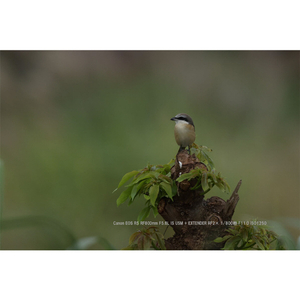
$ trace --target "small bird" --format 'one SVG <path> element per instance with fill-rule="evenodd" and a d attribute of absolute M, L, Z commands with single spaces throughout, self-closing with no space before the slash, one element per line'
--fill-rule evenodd
<path fill-rule="evenodd" d="M 180 147 L 178 152 L 185 149 L 188 145 L 189 152 L 190 154 L 190 145 L 194 142 L 196 137 L 195 132 L 195 127 L 192 118 L 188 115 L 183 113 L 181 113 L 170 119 L 175 122 L 175 127 L 174 129 L 175 139 L 177 143 Z"/>

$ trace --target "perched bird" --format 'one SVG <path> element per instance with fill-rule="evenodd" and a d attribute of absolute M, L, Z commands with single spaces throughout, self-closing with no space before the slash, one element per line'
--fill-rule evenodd
<path fill-rule="evenodd" d="M 190 145 L 194 142 L 196 137 L 195 134 L 195 127 L 192 118 L 188 115 L 183 113 L 181 113 L 170 119 L 175 122 L 175 127 L 174 129 L 175 139 L 177 143 L 180 147 L 178 152 L 185 149 L 188 145 L 189 152 L 190 154 Z"/>

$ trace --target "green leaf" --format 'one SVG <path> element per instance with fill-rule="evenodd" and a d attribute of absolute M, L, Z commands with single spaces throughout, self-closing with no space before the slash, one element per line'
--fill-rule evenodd
<path fill-rule="evenodd" d="M 173 182 L 173 180 L 169 177 L 165 175 L 161 174 L 159 177 L 159 179 L 160 179 L 164 182 L 169 183 L 167 184 L 172 184 Z"/>
<path fill-rule="evenodd" d="M 164 174 L 168 174 L 170 172 L 171 166 L 168 164 L 167 164 L 163 166 L 163 172 Z"/>
<path fill-rule="evenodd" d="M 153 214 L 155 218 L 158 214 L 158 211 L 156 206 L 151 206 L 153 213 Z"/>
<path fill-rule="evenodd" d="M 131 196 L 128 203 L 128 207 L 129 206 L 133 203 L 134 199 L 132 199 Z"/>
<path fill-rule="evenodd" d="M 194 190 L 195 190 L 203 186 L 201 184 L 201 177 L 202 179 L 201 175 L 200 177 L 198 177 L 196 184 L 191 188 L 189 189 Z"/>
<path fill-rule="evenodd" d="M 238 235 L 239 233 L 239 231 L 235 228 L 237 227 L 232 227 L 234 228 L 229 228 L 225 231 L 227 231 L 233 235 Z"/>
<path fill-rule="evenodd" d="M 248 232 L 245 228 L 242 233 L 242 238 L 244 242 L 247 242 L 248 238 Z"/>
<path fill-rule="evenodd" d="M 150 173 L 152 172 L 147 172 L 145 173 L 144 173 L 136 177 L 128 186 L 132 186 L 138 183 L 143 180 L 144 180 L 148 178 L 152 178 L 154 176 Z"/>
<path fill-rule="evenodd" d="M 204 157 L 204 158 L 208 163 L 211 169 L 214 169 L 214 164 L 211 158 L 202 150 L 201 151 L 201 156 Z"/>
<path fill-rule="evenodd" d="M 208 146 L 199 146 L 199 148 L 209 152 L 212 152 L 212 149 L 207 147 Z"/>
<path fill-rule="evenodd" d="M 137 241 L 138 249 L 141 250 L 148 250 L 150 248 L 151 244 L 151 239 L 147 236 L 143 234 L 143 235 L 140 236 Z"/>
<path fill-rule="evenodd" d="M 214 240 L 214 242 L 219 243 L 220 243 L 232 237 L 231 235 L 227 235 L 223 237 L 219 237 Z"/>
<path fill-rule="evenodd" d="M 219 243 L 223 242 L 223 238 L 221 237 L 219 237 L 215 239 L 214 242 Z"/>
<path fill-rule="evenodd" d="M 207 174 L 207 172 L 203 172 L 201 180 L 201 185 L 203 190 L 206 190 L 206 187 L 208 187 Z"/>
<path fill-rule="evenodd" d="M 132 189 L 132 187 L 127 188 L 125 191 L 123 191 L 117 200 L 117 206 L 118 206 L 126 201 L 130 196 Z"/>
<path fill-rule="evenodd" d="M 170 199 L 172 199 L 172 185 L 168 184 L 164 182 L 163 182 L 161 183 L 160 184 L 160 185 L 167 194 Z"/>
<path fill-rule="evenodd" d="M 253 236 L 253 240 L 257 243 L 256 244 L 260 250 L 265 250 L 264 246 L 263 245 L 259 240 L 258 238 L 254 237 Z"/>
<path fill-rule="evenodd" d="M 233 237 L 227 240 L 223 249 L 226 250 L 231 250 L 235 249 L 237 244 L 240 240 L 240 237 L 238 236 L 234 236 L 236 237 Z"/>
<path fill-rule="evenodd" d="M 185 180 L 188 180 L 192 178 L 193 176 L 193 175 L 190 171 L 190 173 L 183 174 L 179 177 L 176 179 L 176 181 L 181 182 Z"/>
<path fill-rule="evenodd" d="M 138 171 L 134 171 L 136 170 L 132 171 L 128 173 L 125 174 L 122 178 L 117 188 L 117 189 L 113 190 L 115 191 L 127 182 L 128 180 L 140 172 Z"/>
<path fill-rule="evenodd" d="M 139 237 L 142 233 L 140 232 L 142 231 L 139 231 L 134 233 L 130 236 L 129 240 L 129 244 L 131 244 L 135 242 Z"/>
<path fill-rule="evenodd" d="M 161 250 L 166 250 L 166 248 L 164 243 L 162 234 L 158 233 L 155 233 L 157 240 L 159 244 Z"/>
<path fill-rule="evenodd" d="M 223 182 L 225 190 L 226 193 L 226 189 L 229 194 L 231 190 L 229 185 L 224 179 Z"/>
<path fill-rule="evenodd" d="M 239 249 L 245 244 L 243 240 L 241 239 L 240 239 L 236 247 L 238 249 Z"/>
<path fill-rule="evenodd" d="M 181 176 L 176 179 L 176 181 L 181 182 L 185 180 L 191 180 L 193 178 L 201 176 L 202 172 L 203 171 L 199 168 L 197 168 L 192 170 L 188 173 L 182 174 Z"/>
<path fill-rule="evenodd" d="M 156 185 L 152 185 L 149 190 L 150 202 L 153 206 L 157 206 L 155 204 L 159 191 L 159 185 L 158 185 L 154 184 Z"/>
<path fill-rule="evenodd" d="M 145 183 L 146 182 L 142 181 L 140 183 L 133 186 L 131 193 L 131 198 L 134 199 L 140 190 L 141 188 Z"/>
<path fill-rule="evenodd" d="M 149 206 L 145 207 L 140 213 L 137 219 L 138 222 L 143 221 L 149 216 L 151 208 L 150 204 Z"/>

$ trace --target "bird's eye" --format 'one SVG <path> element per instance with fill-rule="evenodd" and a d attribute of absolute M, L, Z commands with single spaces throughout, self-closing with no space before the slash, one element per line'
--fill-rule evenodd
<path fill-rule="evenodd" d="M 187 118 L 183 117 L 180 117 L 177 119 L 182 120 L 187 122 L 188 121 Z"/>

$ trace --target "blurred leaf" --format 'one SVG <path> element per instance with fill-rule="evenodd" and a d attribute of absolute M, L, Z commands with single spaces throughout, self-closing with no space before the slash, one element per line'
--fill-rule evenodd
<path fill-rule="evenodd" d="M 140 235 L 142 234 L 141 231 L 138 231 L 134 233 L 130 236 L 129 240 L 129 244 L 131 244 L 135 242 L 139 236 Z"/>
<path fill-rule="evenodd" d="M 135 200 L 130 197 L 129 201 L 128 202 L 128 206 L 130 206 L 134 201 Z"/>
<path fill-rule="evenodd" d="M 282 238 L 280 237 L 272 231 L 268 229 L 263 225 L 251 225 L 244 224 L 240 225 L 235 225 L 225 230 L 230 233 L 229 238 L 225 244 L 224 250 L 230 249 L 245 250 L 259 250 L 281 249 L 281 250 L 286 249 L 282 242 Z M 225 237 L 221 238 L 218 238 L 214 241 L 220 242 L 224 241 Z"/>
<path fill-rule="evenodd" d="M 159 191 L 159 186 L 155 184 L 156 185 L 152 185 L 149 190 L 150 201 L 153 206 L 156 206 L 156 201 Z"/>
<path fill-rule="evenodd" d="M 117 200 L 117 206 L 121 205 L 123 203 L 130 197 L 132 189 L 132 187 L 127 188 L 125 191 L 123 191 Z"/>
<path fill-rule="evenodd" d="M 214 169 L 214 164 L 211 158 L 203 151 L 201 151 L 201 156 L 204 157 L 204 158 L 208 163 L 210 167 L 210 169 Z"/>
<path fill-rule="evenodd" d="M 242 238 L 244 242 L 247 242 L 248 238 L 248 231 L 247 230 L 243 230 L 242 233 Z"/>
<path fill-rule="evenodd" d="M 219 243 L 224 241 L 232 237 L 231 235 L 226 235 L 223 237 L 219 237 L 214 240 L 214 242 Z"/>
<path fill-rule="evenodd" d="M 160 182 L 160 185 L 167 194 L 170 199 L 172 199 L 172 185 L 162 182 L 161 184 Z"/>
<path fill-rule="evenodd" d="M 150 227 L 140 230 L 139 230 L 133 234 L 131 236 L 129 240 L 129 244 L 130 245 L 125 248 L 122 249 L 127 250 L 147 250 L 151 248 L 151 247 L 156 250 L 166 250 L 163 239 L 163 235 L 159 232 L 156 226 L 150 226 Z"/>
<path fill-rule="evenodd" d="M 133 186 L 131 193 L 131 199 L 134 200 L 134 199 L 140 190 L 141 188 L 144 184 L 144 183 L 142 180 L 140 183 Z"/>
<path fill-rule="evenodd" d="M 236 246 L 240 240 L 240 237 L 236 236 L 234 236 L 232 237 L 226 241 L 226 242 L 223 249 L 226 250 L 234 250 Z"/>
<path fill-rule="evenodd" d="M 117 188 L 117 189 L 113 190 L 115 191 L 127 182 L 128 180 L 140 172 L 138 171 L 134 171 L 136 170 L 132 171 L 128 173 L 125 174 L 122 178 Z"/>
<path fill-rule="evenodd" d="M 209 174 L 212 179 L 216 185 L 218 183 L 215 172 L 215 169 L 212 169 Z"/>
<path fill-rule="evenodd" d="M 253 237 L 253 239 L 256 244 L 260 250 L 265 250 L 264 246 L 263 245 L 259 239 L 255 237 Z"/>
<path fill-rule="evenodd" d="M 164 182 L 168 184 L 172 184 L 173 182 L 173 180 L 169 177 L 165 175 L 160 174 L 162 175 L 159 176 L 159 180 L 160 179 Z"/>
<path fill-rule="evenodd" d="M 150 236 L 142 235 L 144 236 L 140 236 L 140 238 L 139 238 L 137 243 L 138 245 L 138 249 L 141 250 L 149 250 L 152 244 L 152 242 L 150 238 L 148 237 Z"/>
<path fill-rule="evenodd" d="M 172 196 L 174 197 L 177 193 L 177 186 L 175 181 L 173 181 L 172 190 Z"/>
<path fill-rule="evenodd" d="M 214 242 L 218 243 L 223 242 L 223 238 L 221 237 L 219 237 L 215 239 Z"/>
<path fill-rule="evenodd" d="M 208 186 L 207 176 L 207 172 L 203 172 L 201 180 L 202 189 L 205 190 L 206 190 L 206 189 Z"/>
<path fill-rule="evenodd" d="M 186 173 L 181 175 L 181 176 L 176 179 L 176 181 L 181 182 L 185 180 L 189 180 L 192 178 L 193 174 L 190 172 L 191 173 Z"/>
<path fill-rule="evenodd" d="M 199 146 L 199 148 L 209 152 L 212 152 L 212 149 L 205 146 Z"/>
<path fill-rule="evenodd" d="M 153 177 L 155 172 L 148 172 L 146 173 L 145 173 L 141 175 L 140 175 L 133 180 L 128 186 L 132 186 L 136 184 L 141 181 L 149 178 L 149 179 Z"/>
<path fill-rule="evenodd" d="M 158 215 L 158 211 L 156 206 L 151 206 L 151 209 L 152 207 L 154 217 L 156 217 Z"/>
<path fill-rule="evenodd" d="M 233 226 L 232 228 L 228 228 L 227 231 L 233 235 L 235 235 L 239 234 L 239 231 L 235 228 L 237 227 L 234 228 Z"/>
<path fill-rule="evenodd" d="M 144 208 L 140 213 L 137 219 L 140 223 L 140 221 L 144 221 L 149 215 L 150 214 L 151 206 L 148 206 Z"/>
<path fill-rule="evenodd" d="M 162 234 L 158 232 L 157 234 L 156 232 L 156 237 L 161 250 L 166 250 L 166 248 L 163 240 L 163 236 Z"/>
<path fill-rule="evenodd" d="M 164 174 L 168 174 L 170 172 L 171 166 L 168 164 L 166 164 L 166 166 L 165 164 L 163 168 Z"/>

